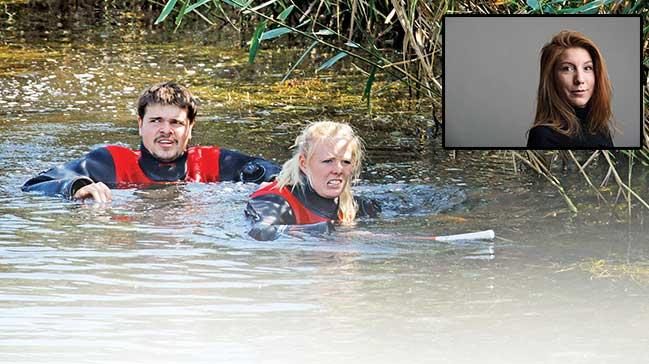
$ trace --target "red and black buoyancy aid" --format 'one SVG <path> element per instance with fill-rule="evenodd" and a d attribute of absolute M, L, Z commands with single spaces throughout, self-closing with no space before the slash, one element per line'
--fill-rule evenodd
<path fill-rule="evenodd" d="M 143 185 L 159 183 L 165 183 L 163 182 L 151 180 L 143 171 L 138 162 L 141 155 L 141 151 L 118 146 L 106 146 L 113 159 L 115 167 L 115 182 L 118 188 L 124 188 L 136 185 Z M 185 182 L 219 182 L 219 165 L 220 149 L 217 147 L 191 147 L 187 149 L 186 172 Z"/>
<path fill-rule="evenodd" d="M 303 225 L 329 221 L 330 219 L 319 215 L 310 210 L 292 193 L 290 187 L 284 187 L 280 189 L 276 180 L 270 184 L 259 189 L 249 196 L 252 198 L 267 195 L 278 195 L 286 200 L 293 211 L 297 225 Z"/>

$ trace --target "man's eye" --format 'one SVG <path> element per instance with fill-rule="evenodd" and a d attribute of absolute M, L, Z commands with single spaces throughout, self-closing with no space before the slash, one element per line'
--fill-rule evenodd
<path fill-rule="evenodd" d="M 174 120 L 173 119 L 172 124 L 177 125 L 184 126 L 185 124 L 185 122 L 183 121 L 178 120 Z"/>

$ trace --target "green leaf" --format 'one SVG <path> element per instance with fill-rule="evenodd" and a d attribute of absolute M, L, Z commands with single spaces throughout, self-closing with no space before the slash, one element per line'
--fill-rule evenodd
<path fill-rule="evenodd" d="M 191 12 L 207 3 L 211 1 L 212 0 L 202 0 L 186 8 L 184 14 L 187 14 Z"/>
<path fill-rule="evenodd" d="M 348 53 L 343 51 L 337 54 L 328 60 L 319 67 L 316 71 L 316 72 L 328 69 L 341 59 L 348 55 Z"/>
<path fill-rule="evenodd" d="M 279 37 L 285 34 L 293 32 L 294 31 L 286 27 L 279 27 L 265 32 L 260 36 L 259 41 L 267 40 Z"/>
<path fill-rule="evenodd" d="M 265 2 L 250 9 L 243 12 L 243 14 L 258 13 L 260 13 L 260 9 L 261 10 L 270 6 L 280 0 L 269 0 Z M 252 0 L 249 0 L 248 4 L 252 3 Z"/>
<path fill-rule="evenodd" d="M 636 13 L 638 7 L 644 6 L 642 1 L 637 1 L 633 7 L 631 8 L 629 8 L 627 7 L 624 12 L 626 14 L 632 14 Z"/>
<path fill-rule="evenodd" d="M 183 7 L 182 5 L 181 9 L 176 17 L 175 21 L 176 27 L 175 29 L 177 30 L 180 25 L 185 14 L 185 10 L 188 6 L 188 2 L 183 2 Z"/>
<path fill-rule="evenodd" d="M 303 61 L 312 50 L 317 46 L 319 42 L 318 41 L 314 41 L 303 53 L 295 64 L 291 66 L 282 80 L 283 83 L 290 75 Z"/>
<path fill-rule="evenodd" d="M 349 41 L 345 43 L 345 45 L 350 47 L 353 48 L 357 48 L 361 47 L 356 43 L 351 41 Z"/>
<path fill-rule="evenodd" d="M 250 0 L 244 3 L 236 0 L 221 0 L 225 3 L 239 9 L 244 9 L 248 7 L 252 1 L 253 0 Z"/>
<path fill-rule="evenodd" d="M 313 33 L 316 35 L 332 35 L 336 34 L 333 30 L 326 28 L 324 29 L 322 29 L 316 32 Z"/>
<path fill-rule="evenodd" d="M 614 0 L 595 0 L 584 5 L 578 8 L 567 9 L 563 9 L 559 11 L 559 13 L 574 14 L 594 14 L 598 12 L 599 7 L 607 5 Z"/>
<path fill-rule="evenodd" d="M 375 75 L 377 70 L 377 66 L 373 66 L 371 70 L 367 81 L 363 92 L 363 96 L 362 98 L 363 100 L 367 100 L 367 105 L 368 109 L 370 109 L 371 91 L 373 83 L 375 79 Z"/>
<path fill-rule="evenodd" d="M 259 47 L 260 38 L 266 27 L 266 20 L 262 20 L 258 25 L 253 35 L 250 43 L 249 56 L 249 64 L 253 63 Z"/>
<path fill-rule="evenodd" d="M 178 0 L 169 0 L 163 9 L 161 13 L 157 19 L 156 20 L 154 24 L 158 24 L 162 22 L 169 15 L 173 9 L 177 1 Z"/>
<path fill-rule="evenodd" d="M 418 12 L 414 11 L 417 9 L 417 0 L 415 0 L 410 4 L 409 15 L 409 24 L 414 24 L 414 20 L 415 14 Z"/>
<path fill-rule="evenodd" d="M 311 22 L 311 19 L 308 19 L 306 20 L 295 27 L 295 28 L 299 28 L 308 24 Z"/>
<path fill-rule="evenodd" d="M 529 7 L 532 8 L 533 11 L 538 11 L 540 8 L 540 4 L 538 0 L 527 0 L 526 2 Z"/>
<path fill-rule="evenodd" d="M 278 15 L 278 19 L 283 22 L 285 22 L 285 21 L 291 13 L 295 7 L 295 5 L 291 5 L 285 9 Z"/>

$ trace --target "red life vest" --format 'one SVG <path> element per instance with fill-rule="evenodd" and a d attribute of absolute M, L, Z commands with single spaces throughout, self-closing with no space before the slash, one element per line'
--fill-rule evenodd
<path fill-rule="evenodd" d="M 144 185 L 160 183 L 171 183 L 151 180 L 144 172 L 141 168 L 138 161 L 142 153 L 138 150 L 133 150 L 119 146 L 107 146 L 106 148 L 110 153 L 114 161 L 116 184 L 117 188 L 127 188 L 136 185 Z M 220 149 L 217 147 L 191 147 L 187 149 L 186 172 L 185 182 L 219 182 L 219 163 Z"/>
<path fill-rule="evenodd" d="M 297 225 L 303 225 L 329 221 L 331 220 L 321 216 L 308 209 L 291 191 L 290 187 L 277 188 L 278 181 L 275 181 L 270 184 L 261 188 L 250 195 L 250 198 L 267 195 L 276 195 L 285 199 L 293 211 Z"/>

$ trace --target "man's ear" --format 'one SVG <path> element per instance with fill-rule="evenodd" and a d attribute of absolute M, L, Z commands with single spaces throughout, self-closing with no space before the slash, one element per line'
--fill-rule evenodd
<path fill-rule="evenodd" d="M 142 130 L 143 120 L 142 118 L 138 116 L 138 131 L 140 136 L 142 136 Z"/>
<path fill-rule="evenodd" d="M 188 132 L 188 140 L 191 140 L 192 136 L 192 131 L 195 123 L 193 121 L 189 123 Z"/>

